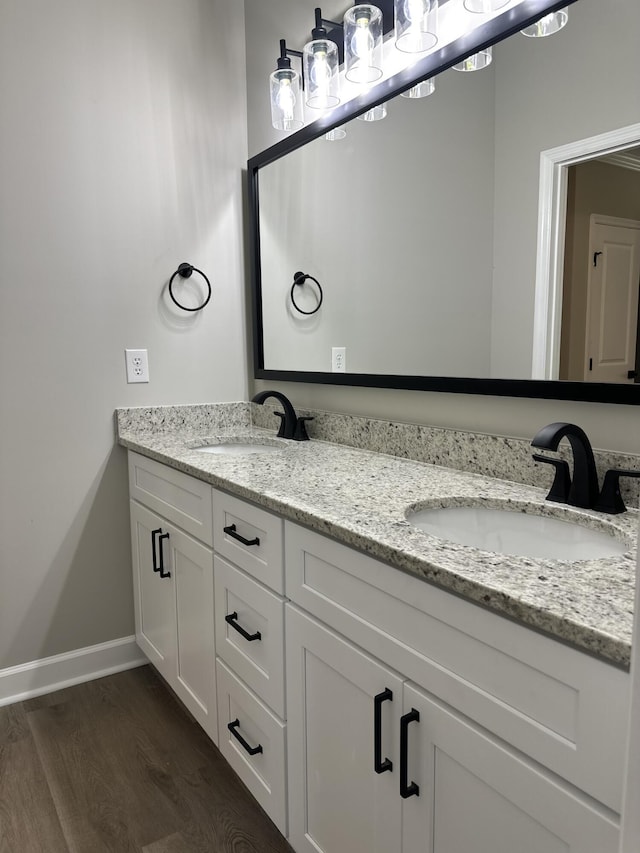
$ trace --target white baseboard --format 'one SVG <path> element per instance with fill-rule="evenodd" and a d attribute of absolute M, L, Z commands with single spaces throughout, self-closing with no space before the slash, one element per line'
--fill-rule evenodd
<path fill-rule="evenodd" d="M 149 663 L 137 645 L 134 636 L 130 636 L 15 666 L 0 670 L 0 706 L 10 704 Z"/>

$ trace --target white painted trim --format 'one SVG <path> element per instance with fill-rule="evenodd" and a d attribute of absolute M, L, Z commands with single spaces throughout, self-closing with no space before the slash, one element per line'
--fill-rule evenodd
<path fill-rule="evenodd" d="M 132 668 L 146 664 L 148 661 L 136 644 L 135 636 L 130 636 L 15 666 L 0 670 L 0 706 L 6 705 Z"/>
<path fill-rule="evenodd" d="M 614 166 L 628 169 L 634 171 L 640 171 L 640 159 L 636 156 L 621 154 L 614 154 L 601 158 L 607 163 Z"/>
<path fill-rule="evenodd" d="M 567 178 L 567 167 L 640 144 L 640 123 L 541 152 L 540 161 L 540 181 L 533 340 L 532 379 L 558 380 L 560 337 L 560 330 L 562 315 L 562 288 L 566 218 Z"/>

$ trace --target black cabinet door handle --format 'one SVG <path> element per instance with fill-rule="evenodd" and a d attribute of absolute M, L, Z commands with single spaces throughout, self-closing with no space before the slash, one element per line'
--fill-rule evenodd
<path fill-rule="evenodd" d="M 263 752 L 263 748 L 261 744 L 259 744 L 255 747 L 251 747 L 248 743 L 237 730 L 240 724 L 239 719 L 237 719 L 227 724 L 227 728 L 243 747 L 249 755 L 255 755 Z"/>
<path fill-rule="evenodd" d="M 162 527 L 151 531 L 152 547 L 152 563 L 153 571 L 156 572 L 160 571 L 157 561 L 156 544 L 156 535 L 162 533 Z"/>
<path fill-rule="evenodd" d="M 225 621 L 230 625 L 248 641 L 261 640 L 261 633 L 258 631 L 252 634 L 248 633 L 237 621 L 238 617 L 238 613 L 234 611 L 234 612 L 225 616 Z"/>
<path fill-rule="evenodd" d="M 392 701 L 393 697 L 393 692 L 387 688 L 374 697 L 374 769 L 376 773 L 380 774 L 386 771 L 391 771 L 393 766 L 392 761 L 387 758 L 382 759 L 382 703 L 386 701 Z"/>
<path fill-rule="evenodd" d="M 164 564 L 163 547 L 162 540 L 171 538 L 169 533 L 161 533 L 158 537 L 158 554 L 159 558 L 158 563 L 158 570 L 161 578 L 167 578 L 171 577 L 171 573 L 164 570 Z"/>
<path fill-rule="evenodd" d="M 260 539 L 257 537 L 251 540 L 245 538 L 237 532 L 235 523 L 223 528 L 224 532 L 230 536 L 243 544 L 247 546 L 258 546 L 260 543 Z"/>
<path fill-rule="evenodd" d="M 419 786 L 414 782 L 408 783 L 408 727 L 411 722 L 418 722 L 420 718 L 420 714 L 416 709 L 412 709 L 410 712 L 402 716 L 400 722 L 400 796 L 405 799 L 412 796 L 419 796 Z"/>

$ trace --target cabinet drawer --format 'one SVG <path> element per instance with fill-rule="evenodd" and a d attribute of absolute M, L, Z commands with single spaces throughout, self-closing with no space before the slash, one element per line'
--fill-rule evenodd
<path fill-rule="evenodd" d="M 211 486 L 184 473 L 133 452 L 129 450 L 129 485 L 130 497 L 150 508 L 206 544 L 212 546 L 212 491 Z"/>
<path fill-rule="evenodd" d="M 260 508 L 219 491 L 213 490 L 213 509 L 215 550 L 261 582 L 282 595 L 284 588 L 283 563 L 283 523 L 281 519 Z"/>
<path fill-rule="evenodd" d="M 285 725 L 218 659 L 216 664 L 218 699 L 219 748 L 223 755 L 283 835 L 287 835 L 285 762 Z"/>
<path fill-rule="evenodd" d="M 285 717 L 284 708 L 284 604 L 282 599 L 216 555 L 214 560 L 216 647 L 217 654 L 245 681 L 247 685 L 281 717 Z"/>
<path fill-rule="evenodd" d="M 619 769 L 624 765 L 626 720 L 629 696 L 628 674 L 508 620 L 322 536 L 288 522 L 286 528 L 286 595 L 299 605 L 437 697 L 613 809 L 620 812 L 622 779 Z"/>

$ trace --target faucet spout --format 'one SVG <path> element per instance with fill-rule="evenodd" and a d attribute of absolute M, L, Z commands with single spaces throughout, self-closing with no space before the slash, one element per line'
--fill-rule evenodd
<path fill-rule="evenodd" d="M 251 401 L 261 405 L 270 397 L 278 400 L 281 404 L 284 410 L 283 412 L 273 412 L 276 416 L 280 417 L 281 421 L 277 436 L 283 438 L 294 440 L 308 440 L 308 436 L 305 428 L 305 421 L 311 418 L 298 418 L 295 411 L 294 407 L 286 396 L 280 392 L 273 390 L 265 390 L 254 395 Z"/>
<path fill-rule="evenodd" d="M 530 445 L 538 448 L 556 451 L 561 439 L 566 437 L 570 444 L 573 456 L 573 474 L 571 484 L 566 502 L 570 505 L 585 508 L 593 508 L 598 498 L 599 491 L 598 480 L 593 451 L 589 440 L 585 432 L 577 425 L 564 422 L 555 422 L 543 427 L 534 437 Z"/>

